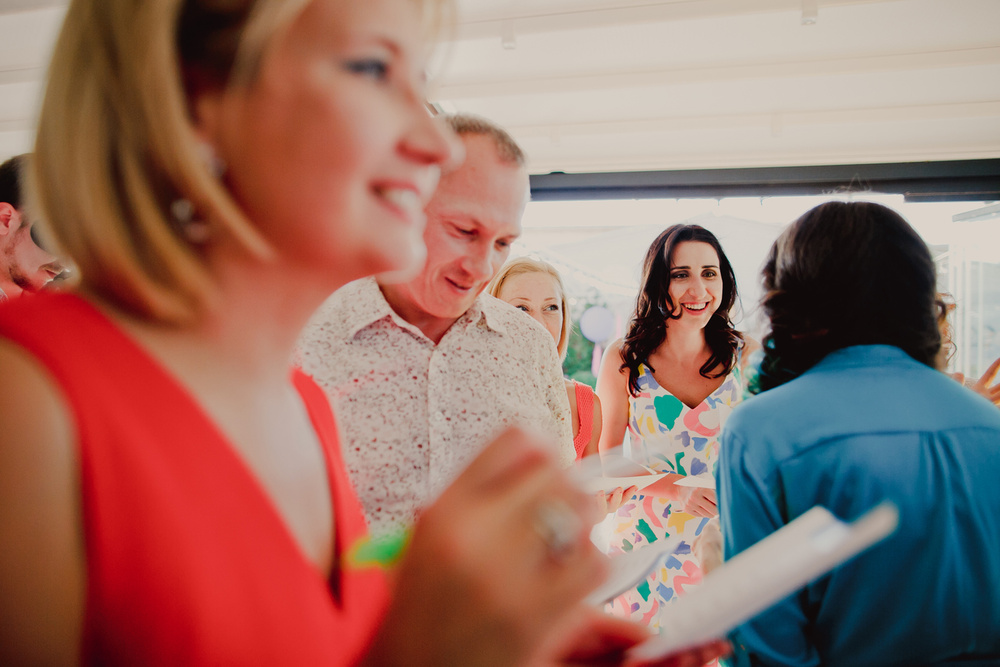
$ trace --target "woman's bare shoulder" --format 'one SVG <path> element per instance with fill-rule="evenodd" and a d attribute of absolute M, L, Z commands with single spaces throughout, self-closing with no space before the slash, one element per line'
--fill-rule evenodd
<path fill-rule="evenodd" d="M 74 430 L 68 408 L 55 382 L 37 360 L 20 348 L 0 338 L 0 377 L 4 378 L 4 394 L 0 401 L 0 534 L 0 610 L 0 664 L 75 664 L 78 660 L 84 593 L 85 571 Z"/>
<path fill-rule="evenodd" d="M 618 338 L 610 343 L 606 348 L 605 353 L 606 354 L 613 352 L 621 356 L 622 352 L 623 342 L 623 338 Z"/>
<path fill-rule="evenodd" d="M 3 379 L 4 396 L 0 401 L 0 413 L 4 418 L 5 429 L 0 429 L 0 437 L 9 442 L 29 437 L 36 439 L 42 435 L 50 436 L 44 440 L 54 447 L 60 446 L 50 439 L 60 431 L 64 435 L 69 436 L 67 428 L 70 423 L 69 410 L 55 380 L 41 363 L 27 351 L 8 340 L 0 338 L 0 375 Z M 66 438 L 59 439 L 68 451 L 72 443 Z M 24 430 L 15 432 L 13 426 Z"/>

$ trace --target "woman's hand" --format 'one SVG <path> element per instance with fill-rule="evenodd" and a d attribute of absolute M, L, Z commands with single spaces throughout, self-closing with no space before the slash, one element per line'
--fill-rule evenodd
<path fill-rule="evenodd" d="M 570 619 L 570 625 L 550 652 L 548 658 L 544 655 L 531 663 L 533 667 L 542 665 L 591 666 L 603 666 L 618 665 L 632 667 L 698 667 L 714 659 L 728 654 L 730 650 L 728 643 L 721 641 L 715 641 L 651 662 L 633 660 L 627 654 L 628 649 L 649 638 L 651 634 L 649 630 L 637 623 L 610 616 L 592 608 L 580 607 Z"/>
<path fill-rule="evenodd" d="M 619 487 L 610 492 L 598 492 L 596 496 L 599 513 L 603 518 L 605 515 L 616 512 L 620 507 L 637 493 L 638 487 L 634 485 L 626 488 Z"/>
<path fill-rule="evenodd" d="M 718 518 L 714 518 L 705 525 L 701 533 L 693 540 L 692 549 L 694 557 L 699 561 L 703 574 L 707 574 L 723 564 L 723 539 Z"/>
<path fill-rule="evenodd" d="M 685 490 L 680 499 L 683 501 L 683 511 L 694 516 L 705 517 L 714 517 L 718 515 L 716 493 L 714 489 L 698 488 L 690 488 L 690 491 Z"/>
<path fill-rule="evenodd" d="M 420 518 L 397 578 L 393 599 L 384 622 L 373 641 L 368 665 L 478 665 L 525 664 L 545 647 L 553 644 L 584 596 L 606 577 L 606 561 L 589 541 L 590 528 L 597 519 L 593 498 L 576 490 L 537 439 L 512 428 L 490 445 Z"/>
<path fill-rule="evenodd" d="M 1000 383 L 992 384 L 997 375 L 1000 370 L 1000 357 L 989 366 L 984 374 L 976 382 L 967 382 L 961 373 L 957 373 L 952 376 L 967 387 L 991 401 L 995 405 L 1000 407 Z"/>

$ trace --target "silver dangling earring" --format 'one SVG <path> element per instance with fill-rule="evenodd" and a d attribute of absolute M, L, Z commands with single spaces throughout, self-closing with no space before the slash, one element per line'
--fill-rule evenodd
<path fill-rule="evenodd" d="M 201 158 L 214 177 L 220 178 L 225 174 L 227 167 L 226 163 L 219 156 L 213 145 L 206 141 L 199 140 L 197 144 L 197 150 Z"/>
<path fill-rule="evenodd" d="M 170 210 L 175 223 L 183 236 L 191 243 L 200 245 L 205 243 L 211 237 L 211 230 L 207 222 L 194 218 L 194 207 L 191 201 L 185 198 L 177 198 L 171 203 Z"/>
<path fill-rule="evenodd" d="M 192 202 L 186 198 L 177 198 L 171 202 L 170 209 L 171 215 L 181 234 L 191 243 L 199 245 L 206 243 L 211 236 L 212 232 L 210 225 L 205 221 L 195 217 L 195 208 Z M 218 155 L 214 148 L 209 142 L 199 141 L 196 147 L 200 157 L 214 177 L 221 178 L 226 170 L 226 164 Z"/>

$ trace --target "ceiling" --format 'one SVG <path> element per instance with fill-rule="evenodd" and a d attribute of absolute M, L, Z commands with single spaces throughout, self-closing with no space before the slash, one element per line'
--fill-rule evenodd
<path fill-rule="evenodd" d="M 460 21 L 432 69 L 432 97 L 443 109 L 473 112 L 492 118 L 510 129 L 529 154 L 532 173 L 791 166 L 1000 158 L 1000 0 L 458 0 Z M 0 157 L 29 150 L 43 71 L 66 4 L 63 0 L 0 0 Z"/>

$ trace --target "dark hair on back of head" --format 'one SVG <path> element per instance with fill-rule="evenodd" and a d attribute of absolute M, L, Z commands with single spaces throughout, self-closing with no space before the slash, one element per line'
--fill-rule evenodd
<path fill-rule="evenodd" d="M 22 180 L 27 172 L 27 164 L 30 154 L 22 154 L 9 158 L 0 165 L 0 202 L 6 202 L 19 211 L 22 207 Z"/>
<path fill-rule="evenodd" d="M 865 202 L 829 202 L 813 208 L 793 223 L 773 244 L 762 271 L 764 294 L 761 305 L 770 322 L 770 330 L 764 339 L 764 355 L 760 372 L 750 389 L 755 393 L 769 389 L 800 376 L 832 351 L 856 345 L 884 344 L 899 347 L 920 363 L 933 367 L 941 345 L 936 298 L 936 270 L 927 246 L 913 228 L 897 213 L 882 205 Z"/>
<path fill-rule="evenodd" d="M 628 387 L 632 396 L 638 393 L 639 365 L 648 363 L 648 356 L 667 338 L 668 319 L 677 319 L 680 315 L 673 315 L 676 306 L 669 297 L 670 265 L 676 247 L 681 243 L 689 241 L 708 243 L 717 252 L 723 285 L 721 301 L 704 330 L 706 341 L 712 353 L 710 357 L 700 369 L 700 374 L 707 378 L 716 378 L 728 374 L 735 364 L 737 351 L 743 340 L 742 336 L 734 327 L 730 318 L 730 312 L 737 298 L 736 278 L 731 265 L 715 235 L 701 226 L 678 224 L 666 229 L 653 241 L 645 256 L 640 290 L 635 308 L 621 346 L 622 363 L 620 370 L 629 369 Z"/>

